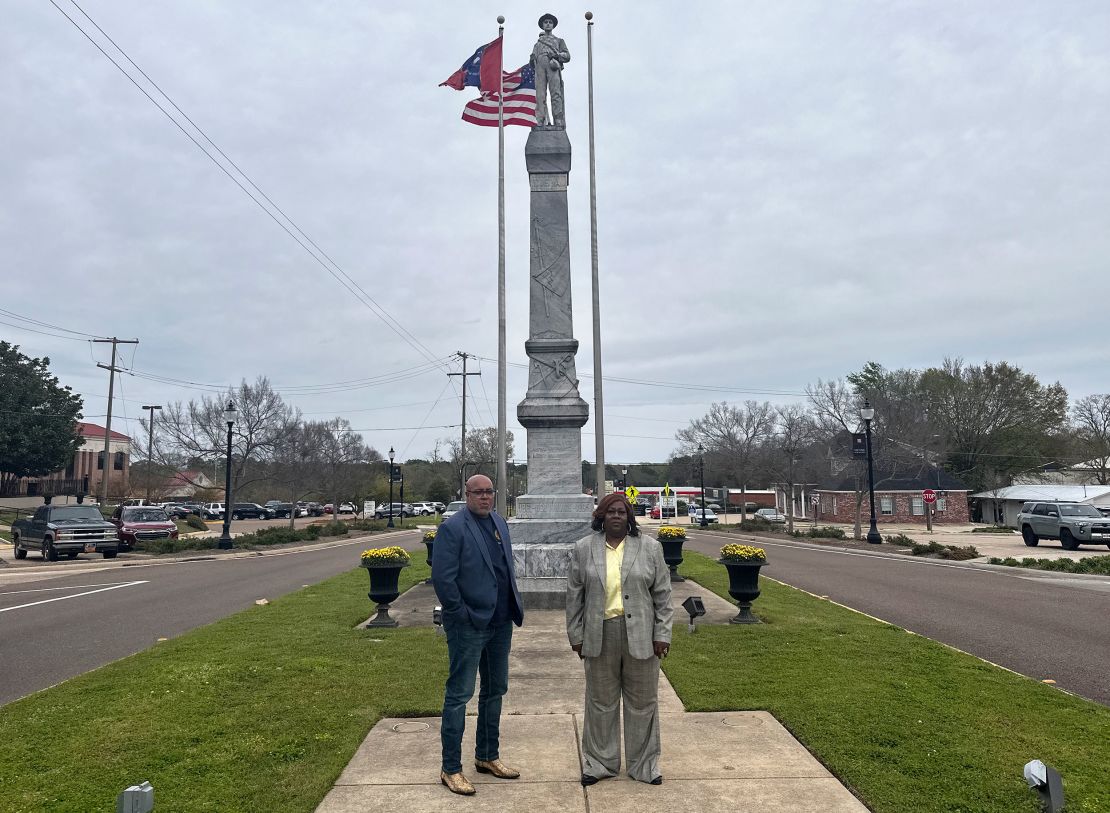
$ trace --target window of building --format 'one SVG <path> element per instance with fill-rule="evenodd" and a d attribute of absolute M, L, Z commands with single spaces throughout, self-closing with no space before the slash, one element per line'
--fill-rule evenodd
<path fill-rule="evenodd" d="M 97 453 L 97 470 L 103 470 L 105 461 L 104 456 L 104 452 L 102 451 Z"/>
<path fill-rule="evenodd" d="M 880 511 L 882 515 L 887 516 L 894 514 L 894 502 L 892 496 L 880 496 Z"/>
<path fill-rule="evenodd" d="M 935 503 L 935 507 L 937 512 L 942 512 L 946 511 L 946 498 L 938 497 Z"/>
<path fill-rule="evenodd" d="M 912 497 L 912 513 L 916 516 L 924 516 L 924 503 L 923 498 L 919 496 Z"/>
<path fill-rule="evenodd" d="M 122 471 L 124 467 L 124 457 L 125 457 L 123 452 L 116 452 L 114 456 L 113 466 L 114 470 L 118 471 Z"/>

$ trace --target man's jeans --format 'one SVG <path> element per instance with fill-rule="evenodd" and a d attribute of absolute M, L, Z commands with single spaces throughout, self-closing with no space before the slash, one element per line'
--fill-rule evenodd
<path fill-rule="evenodd" d="M 476 671 L 480 676 L 475 758 L 483 761 L 499 759 L 499 724 L 503 697 L 508 688 L 508 664 L 512 635 L 512 621 L 480 631 L 466 621 L 445 624 L 449 656 L 449 675 L 446 685 L 441 724 L 442 770 L 450 775 L 462 771 L 461 744 L 465 723 L 466 705 L 474 694 Z"/>

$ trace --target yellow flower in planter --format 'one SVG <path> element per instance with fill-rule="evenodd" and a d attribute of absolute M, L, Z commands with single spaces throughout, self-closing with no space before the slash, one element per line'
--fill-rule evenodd
<path fill-rule="evenodd" d="M 729 544 L 721 547 L 721 559 L 726 561 L 743 562 L 758 562 L 766 560 L 765 549 L 747 545 L 735 544 Z"/>
<path fill-rule="evenodd" d="M 661 540 L 680 539 L 686 539 L 687 537 L 685 529 L 674 526 L 661 526 L 657 533 L 657 539 Z"/>
<path fill-rule="evenodd" d="M 434 542 L 436 535 L 436 530 L 428 530 L 423 535 L 423 542 Z"/>
<path fill-rule="evenodd" d="M 391 546 L 382 548 L 374 548 L 363 551 L 360 557 L 360 566 L 364 567 L 380 565 L 407 565 L 410 561 L 410 554 L 399 546 Z"/>

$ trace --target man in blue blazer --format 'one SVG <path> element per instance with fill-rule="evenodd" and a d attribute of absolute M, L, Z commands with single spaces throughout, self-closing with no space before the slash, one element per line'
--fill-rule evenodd
<path fill-rule="evenodd" d="M 476 733 L 475 770 L 505 779 L 518 779 L 519 772 L 503 764 L 499 757 L 499 727 L 502 699 L 507 690 L 509 662 L 513 625 L 522 626 L 523 608 L 515 578 L 509 531 L 504 519 L 492 511 L 495 493 L 490 478 L 479 474 L 466 480 L 466 508 L 443 523 L 437 532 L 433 551 L 432 582 L 442 608 L 449 658 L 449 670 L 441 722 L 441 782 L 456 794 L 473 795 L 476 790 L 462 772 L 461 745 L 467 704 L 474 693 L 476 673 L 481 675 Z"/>

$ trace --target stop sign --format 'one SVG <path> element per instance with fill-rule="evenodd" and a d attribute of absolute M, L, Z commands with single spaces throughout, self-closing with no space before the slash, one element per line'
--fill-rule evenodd
<path fill-rule="evenodd" d="M 922 491 L 922 495 L 924 502 L 930 504 L 935 503 L 937 496 L 935 491 L 931 489 L 926 489 Z"/>

